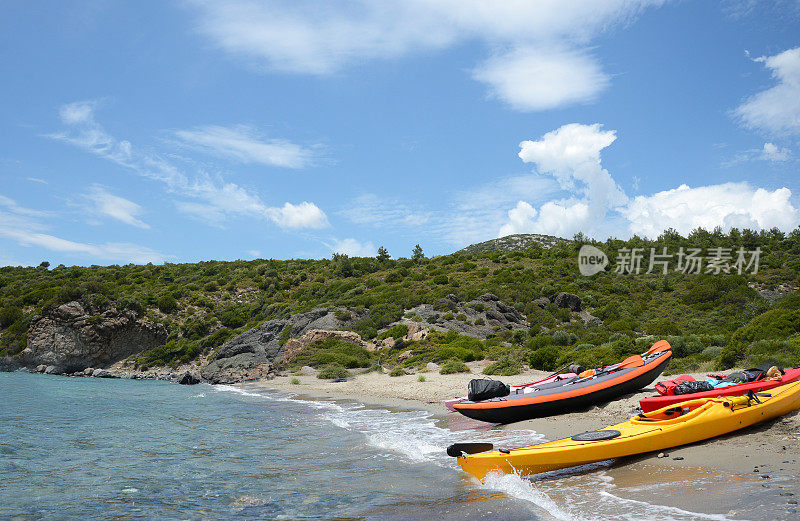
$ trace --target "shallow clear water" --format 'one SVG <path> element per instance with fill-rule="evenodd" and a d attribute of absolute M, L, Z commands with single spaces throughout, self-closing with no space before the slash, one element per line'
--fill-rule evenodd
<path fill-rule="evenodd" d="M 354 403 L 308 400 L 246 387 L 181 386 L 163 382 L 54 377 L 21 373 L 0 373 L 0 518 L 23 519 L 379 519 L 657 519 L 661 520 L 728 519 L 719 513 L 701 514 L 656 502 L 671 481 L 636 479 L 634 487 L 617 487 L 606 462 L 529 481 L 512 476 L 490 478 L 482 485 L 465 474 L 443 451 L 453 441 L 486 440 L 505 445 L 525 445 L 542 440 L 534 431 L 452 430 L 426 412 L 365 407 Z M 693 476 L 696 486 L 710 478 L 720 490 L 714 477 Z"/>

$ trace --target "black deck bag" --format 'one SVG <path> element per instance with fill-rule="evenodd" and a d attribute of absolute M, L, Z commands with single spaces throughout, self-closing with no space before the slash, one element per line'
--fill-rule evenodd
<path fill-rule="evenodd" d="M 736 371 L 738 372 L 733 372 L 723 378 L 721 381 L 731 383 L 737 384 L 746 383 L 752 381 L 751 376 L 747 372 L 741 371 Z"/>
<path fill-rule="evenodd" d="M 674 394 L 677 395 L 690 394 L 699 392 L 708 391 L 714 390 L 714 388 L 709 382 L 705 381 L 684 381 L 675 386 L 674 390 Z"/>
<path fill-rule="evenodd" d="M 487 400 L 493 398 L 508 396 L 510 393 L 510 387 L 507 385 L 499 381 L 487 379 L 472 379 L 468 385 L 468 400 L 473 402 Z"/>

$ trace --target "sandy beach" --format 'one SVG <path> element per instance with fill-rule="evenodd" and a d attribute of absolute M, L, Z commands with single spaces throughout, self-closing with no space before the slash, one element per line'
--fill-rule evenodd
<path fill-rule="evenodd" d="M 353 376 L 345 382 L 333 382 L 316 378 L 316 374 L 295 374 L 259 381 L 256 385 L 270 389 L 288 391 L 313 398 L 347 399 L 373 405 L 427 410 L 448 422 L 452 429 L 482 428 L 488 424 L 469 419 L 448 410 L 443 404 L 444 400 L 465 395 L 469 380 L 480 377 L 485 362 L 470 362 L 471 373 L 443 375 L 433 371 L 394 377 L 374 372 Z M 718 471 L 738 473 L 778 473 L 800 477 L 800 413 L 795 413 L 721 437 L 664 451 L 666 457 L 659 458 L 657 452 L 630 459 L 639 464 L 655 465 L 659 467 L 709 467 Z M 627 395 L 617 400 L 581 411 L 494 427 L 506 430 L 524 429 L 537 431 L 549 439 L 556 439 L 622 422 L 635 415 L 639 399 L 658 394 L 651 385 L 639 392 Z M 491 377 L 512 385 L 530 382 L 547 376 L 546 372 L 529 370 L 521 374 L 507 377 Z M 696 379 L 704 379 L 705 373 L 694 373 Z M 661 375 L 656 381 L 674 378 Z M 418 381 L 419 376 L 424 376 L 425 382 Z"/>

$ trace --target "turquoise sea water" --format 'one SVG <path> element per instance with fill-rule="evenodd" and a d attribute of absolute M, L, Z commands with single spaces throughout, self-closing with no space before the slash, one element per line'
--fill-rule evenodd
<path fill-rule="evenodd" d="M 503 444 L 530 444 L 542 439 L 536 432 L 454 430 L 425 412 L 365 407 L 354 403 L 312 400 L 248 388 L 201 385 L 188 387 L 162 382 L 44 376 L 19 373 L 0 373 L 0 519 L 516 519 L 729 519 L 720 513 L 703 514 L 654 503 L 648 491 L 665 483 L 645 483 L 633 497 L 615 484 L 607 463 L 537 481 L 508 476 L 481 485 L 463 473 L 443 451 L 450 442 L 480 438 Z M 715 481 L 716 476 L 693 476 L 696 488 Z"/>

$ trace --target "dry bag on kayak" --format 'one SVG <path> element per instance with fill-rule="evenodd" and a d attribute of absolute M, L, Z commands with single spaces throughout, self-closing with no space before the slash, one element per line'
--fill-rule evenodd
<path fill-rule="evenodd" d="M 716 388 L 707 381 L 684 381 L 677 385 L 674 389 L 674 394 L 677 395 L 690 394 L 699 392 L 710 391 Z"/>
<path fill-rule="evenodd" d="M 487 379 L 472 379 L 468 385 L 468 400 L 473 402 L 487 400 L 492 398 L 503 397 L 510 394 L 510 387 L 507 385 L 499 381 Z"/>
<path fill-rule="evenodd" d="M 677 386 L 684 382 L 691 381 L 696 381 L 693 377 L 689 375 L 682 375 L 677 378 L 672 380 L 658 382 L 655 386 L 656 391 L 661 395 L 674 395 L 676 394 L 675 390 Z"/>

